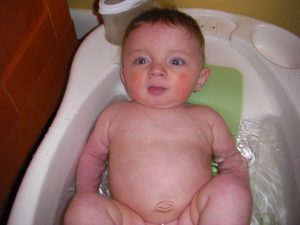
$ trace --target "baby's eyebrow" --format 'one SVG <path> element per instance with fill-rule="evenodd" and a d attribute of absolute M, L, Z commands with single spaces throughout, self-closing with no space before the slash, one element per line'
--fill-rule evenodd
<path fill-rule="evenodd" d="M 128 51 L 127 49 L 127 54 L 131 55 L 134 54 L 145 54 L 148 52 L 146 50 L 137 48 L 136 49 L 132 49 Z M 126 50 L 125 51 L 126 53 Z"/>
<path fill-rule="evenodd" d="M 187 55 L 191 57 L 194 57 L 195 51 L 191 52 L 193 51 L 188 51 L 184 49 L 175 49 L 169 52 L 172 54 L 174 54 Z"/>

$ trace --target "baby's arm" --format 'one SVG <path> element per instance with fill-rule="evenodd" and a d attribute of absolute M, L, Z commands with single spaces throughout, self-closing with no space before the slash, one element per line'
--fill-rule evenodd
<path fill-rule="evenodd" d="M 219 164 L 219 175 L 225 174 L 232 175 L 239 177 L 243 180 L 248 183 L 249 178 L 248 173 L 248 164 L 246 159 L 242 157 L 239 151 L 237 150 L 235 142 L 223 118 L 217 113 L 213 111 L 210 123 L 212 128 L 213 136 L 213 153 L 215 161 Z"/>
<path fill-rule="evenodd" d="M 84 192 L 98 192 L 100 181 L 101 174 L 104 168 L 105 160 L 107 159 L 108 151 L 108 139 L 107 135 L 108 125 L 108 119 L 103 112 L 101 113 L 92 132 L 89 137 L 82 153 L 80 157 L 77 169 L 76 188 L 77 193 Z"/>

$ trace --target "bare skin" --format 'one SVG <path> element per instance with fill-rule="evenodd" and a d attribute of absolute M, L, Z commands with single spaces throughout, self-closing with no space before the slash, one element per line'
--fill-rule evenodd
<path fill-rule="evenodd" d="M 197 40 L 182 28 L 158 23 L 153 25 L 145 24 L 133 31 L 129 36 L 125 46 L 121 78 L 133 101 L 116 103 L 108 107 L 101 113 L 84 149 L 78 165 L 77 186 L 77 194 L 70 204 L 65 219 L 65 224 L 142 225 L 178 225 L 213 224 L 244 225 L 249 224 L 251 212 L 251 195 L 248 182 L 247 163 L 236 150 L 234 142 L 222 117 L 215 111 L 205 106 L 197 106 L 184 103 L 192 91 L 199 91 L 209 76 L 209 70 L 202 66 Z M 109 181 L 112 199 L 107 199 L 97 194 L 101 172 L 109 154 Z M 210 165 L 212 154 L 220 164 L 220 174 L 212 178 Z"/>

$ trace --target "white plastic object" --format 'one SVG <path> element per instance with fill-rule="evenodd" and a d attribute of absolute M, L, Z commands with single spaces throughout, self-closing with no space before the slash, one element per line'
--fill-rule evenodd
<path fill-rule="evenodd" d="M 114 14 L 122 12 L 127 11 L 136 7 L 147 1 L 148 0 L 122 0 L 115 4 L 113 2 L 115 1 L 111 1 L 113 3 L 109 3 L 110 1 L 111 0 L 100 0 L 99 5 L 99 12 L 102 14 Z"/>
<path fill-rule="evenodd" d="M 123 37 L 127 27 L 131 20 L 146 10 L 149 9 L 155 5 L 152 0 L 117 0 L 119 1 L 113 0 L 100 0 L 99 5 L 99 11 L 102 15 L 103 20 L 105 29 L 105 35 L 107 40 L 111 43 L 117 45 L 122 45 Z M 118 2 L 115 5 L 114 2 Z"/>

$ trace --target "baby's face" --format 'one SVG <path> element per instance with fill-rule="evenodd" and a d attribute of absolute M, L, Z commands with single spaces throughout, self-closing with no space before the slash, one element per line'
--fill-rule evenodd
<path fill-rule="evenodd" d="M 152 25 L 146 23 L 133 31 L 128 37 L 125 43 L 123 51 L 123 63 L 121 71 L 121 78 L 128 92 L 132 99 L 142 104 L 153 107 L 164 108 L 177 106 L 185 102 L 194 89 L 198 90 L 199 80 L 201 80 L 202 64 L 202 60 L 197 39 L 181 27 L 173 27 L 159 23 Z"/>

